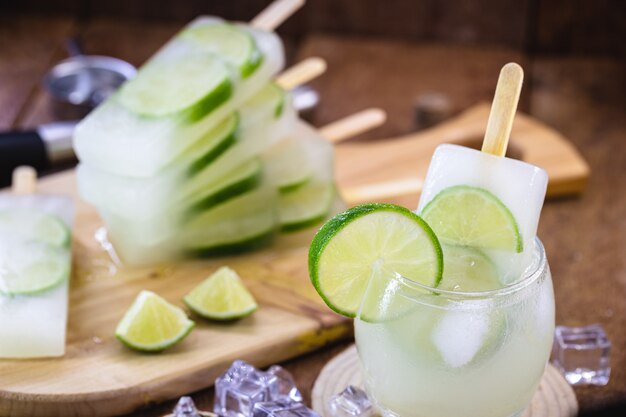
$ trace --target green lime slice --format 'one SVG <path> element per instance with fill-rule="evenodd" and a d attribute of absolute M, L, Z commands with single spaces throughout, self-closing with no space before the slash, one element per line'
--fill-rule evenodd
<path fill-rule="evenodd" d="M 444 259 L 444 268 L 442 280 L 438 288 L 450 291 L 477 292 L 497 289 L 502 287 L 495 264 L 482 251 L 467 247 L 446 245 L 442 244 Z"/>
<path fill-rule="evenodd" d="M 265 172 L 269 182 L 276 185 L 282 192 L 286 192 L 294 190 L 308 181 L 313 176 L 313 170 L 307 152 L 307 148 L 301 143 L 294 139 L 281 141 L 266 153 L 263 158 L 266 166 Z"/>
<path fill-rule="evenodd" d="M 69 278 L 71 267 L 70 254 L 67 248 L 58 247 L 35 241 L 23 241 L 19 242 L 13 242 L 0 248 L 0 294 L 11 295 L 32 295 L 41 293 L 56 287 Z"/>
<path fill-rule="evenodd" d="M 222 267 L 197 286 L 186 295 L 183 300 L 190 309 L 197 314 L 203 317 L 214 320 L 229 320 L 238 319 L 252 314 L 257 308 L 257 303 L 236 272 L 228 267 Z"/>
<path fill-rule="evenodd" d="M 193 321 L 189 320 L 184 311 L 180 308 L 171 304 L 153 292 L 144 290 L 139 294 L 118 325 L 115 332 L 116 337 L 123 343 L 129 347 L 136 350 L 152 352 L 163 350 L 183 340 L 190 332 L 195 325 Z"/>
<path fill-rule="evenodd" d="M 57 217 L 38 210 L 28 209 L 5 209 L 0 211 L 0 236 L 9 236 L 23 240 L 35 240 L 46 243 L 53 246 L 65 247 L 69 245 L 71 238 L 69 229 L 62 220 Z"/>
<path fill-rule="evenodd" d="M 292 190 L 282 191 L 279 196 L 279 215 L 281 230 L 285 232 L 295 231 L 310 227 L 319 223 L 328 217 L 332 206 L 336 196 L 334 184 L 325 182 L 320 182 L 312 181 Z"/>
<path fill-rule="evenodd" d="M 139 115 L 149 117 L 164 117 L 183 113 L 192 121 L 198 120 L 228 100 L 232 94 L 233 89 L 228 68 L 213 55 L 208 54 L 188 54 L 178 57 L 161 58 L 150 62 L 143 67 L 135 78 L 127 82 L 121 87 L 118 97 L 120 103 L 129 110 Z"/>
<path fill-rule="evenodd" d="M 183 157 L 188 156 L 193 160 L 187 170 L 188 175 L 192 176 L 199 172 L 220 156 L 227 150 L 237 142 L 238 136 L 239 117 L 236 112 L 227 117 L 217 126 L 204 136 L 197 141 L 196 145 L 186 151 Z"/>
<path fill-rule="evenodd" d="M 345 316 L 354 317 L 364 303 L 374 308 L 374 312 L 361 308 L 361 318 L 367 321 L 378 321 L 400 313 L 407 305 L 402 302 L 383 305 L 381 303 L 364 300 L 366 293 L 369 300 L 384 301 L 385 291 L 391 281 L 380 279 L 398 274 L 413 281 L 433 287 L 438 285 L 442 276 L 443 265 L 441 248 L 437 238 L 428 225 L 416 214 L 405 208 L 391 204 L 367 203 L 350 209 L 334 217 L 321 228 L 314 238 L 309 251 L 309 271 L 312 282 L 317 291 L 331 309 Z M 393 297 L 398 301 L 402 297 Z"/>
<path fill-rule="evenodd" d="M 462 185 L 447 188 L 443 190 L 432 199 L 424 208 L 421 214 L 424 219 L 432 228 L 437 236 L 443 243 L 485 249 L 499 249 L 517 252 L 522 252 L 523 248 L 522 238 L 515 219 L 509 209 L 495 196 L 487 190 L 476 187 Z"/>
<path fill-rule="evenodd" d="M 194 41 L 204 49 L 218 55 L 230 64 L 239 69 L 241 76 L 245 78 L 253 74 L 263 61 L 263 56 L 254 39 L 249 33 L 231 24 L 213 23 L 209 23 L 195 26 L 182 32 L 180 37 Z"/>
<path fill-rule="evenodd" d="M 269 82 L 263 86 L 260 90 L 247 100 L 242 109 L 245 117 L 254 112 L 260 112 L 261 109 L 271 108 L 271 115 L 276 119 L 280 117 L 284 109 L 287 93 L 274 82 Z"/>
<path fill-rule="evenodd" d="M 224 176 L 223 181 L 219 181 L 214 185 L 207 185 L 202 189 L 201 193 L 197 193 L 194 197 L 195 202 L 191 206 L 189 213 L 197 213 L 209 209 L 230 199 L 238 196 L 257 187 L 261 182 L 263 174 L 263 167 L 261 163 L 258 159 L 254 159 L 245 162 L 229 172 Z"/>

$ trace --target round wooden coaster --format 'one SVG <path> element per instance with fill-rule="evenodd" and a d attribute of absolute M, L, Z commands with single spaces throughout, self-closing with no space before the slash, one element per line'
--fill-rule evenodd
<path fill-rule="evenodd" d="M 364 383 L 356 347 L 353 345 L 327 363 L 316 380 L 312 393 L 312 407 L 323 417 L 332 417 L 327 406 L 330 397 L 340 392 L 349 385 L 363 387 Z M 553 366 L 549 363 L 530 405 L 520 417 L 575 417 L 578 412 L 578 404 L 573 389 Z"/>

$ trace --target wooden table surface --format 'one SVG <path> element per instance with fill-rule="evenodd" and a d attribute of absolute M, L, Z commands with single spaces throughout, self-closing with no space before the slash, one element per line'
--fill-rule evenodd
<path fill-rule="evenodd" d="M 389 119 L 386 125 L 364 135 L 360 140 L 390 137 L 410 132 L 413 128 L 413 102 L 419 94 L 433 91 L 446 94 L 457 111 L 492 96 L 499 68 L 509 60 L 520 62 L 526 70 L 526 82 L 521 104 L 522 109 L 559 130 L 572 140 L 590 164 L 592 172 L 587 191 L 580 197 L 547 202 L 542 213 L 539 234 L 546 248 L 554 279 L 558 325 L 602 324 L 613 344 L 611 381 L 604 387 L 581 387 L 575 389 L 582 412 L 626 400 L 626 102 L 626 63 L 603 58 L 528 57 L 510 50 L 407 43 L 374 39 L 339 38 L 313 34 L 297 44 L 289 43 L 291 54 L 300 58 L 312 55 L 323 56 L 329 63 L 327 74 L 313 83 L 322 96 L 322 104 L 313 118 L 317 126 L 367 106 L 380 106 L 389 112 Z M 118 56 L 138 66 L 179 28 L 179 24 L 147 23 L 102 19 L 80 24 L 63 17 L 51 18 L 0 16 L 0 129 L 27 128 L 54 119 L 46 95 L 41 91 L 40 81 L 47 68 L 64 57 L 63 42 L 68 35 L 81 34 L 87 53 Z M 315 378 L 325 363 L 350 343 L 346 342 L 285 363 L 308 401 Z M 133 414 L 139 416 L 159 416 L 171 411 L 174 401 L 150 407 Z M 200 408 L 211 409 L 213 393 L 211 389 L 192 394 Z"/>

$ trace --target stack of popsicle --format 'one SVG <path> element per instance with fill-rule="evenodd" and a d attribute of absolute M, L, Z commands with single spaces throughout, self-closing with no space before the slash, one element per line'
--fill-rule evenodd
<path fill-rule="evenodd" d="M 321 221 L 326 217 L 335 198 L 332 172 L 333 162 L 332 146 L 319 136 L 316 131 L 297 118 L 288 93 L 270 79 L 283 68 L 284 54 L 281 42 L 274 33 L 248 25 L 228 23 L 217 18 L 202 17 L 193 21 L 156 53 L 140 70 L 136 78 L 126 83 L 118 92 L 80 123 L 75 134 L 75 150 L 79 157 L 78 182 L 81 195 L 96 206 L 107 227 L 110 239 L 123 263 L 145 264 L 174 259 L 191 253 L 216 254 L 241 251 L 267 241 L 278 230 L 299 229 Z"/>

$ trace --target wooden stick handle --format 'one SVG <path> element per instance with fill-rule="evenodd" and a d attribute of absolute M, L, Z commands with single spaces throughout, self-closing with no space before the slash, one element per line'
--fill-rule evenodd
<path fill-rule="evenodd" d="M 31 194 L 35 193 L 36 189 L 37 179 L 37 175 L 36 171 L 33 167 L 29 166 L 20 166 L 15 168 L 12 174 L 12 192 L 15 194 Z"/>
<path fill-rule="evenodd" d="M 251 26 L 257 29 L 268 31 L 273 31 L 305 4 L 305 0 L 276 0 L 258 14 L 250 23 Z"/>
<path fill-rule="evenodd" d="M 379 126 L 383 124 L 386 120 L 386 114 L 384 110 L 377 108 L 371 108 L 356 113 L 331 123 L 317 130 L 320 134 L 332 143 L 337 143 Z"/>
<path fill-rule="evenodd" d="M 500 73 L 489 117 L 486 131 L 481 151 L 499 156 L 504 156 L 507 148 L 510 134 L 518 103 L 523 80 L 523 70 L 517 63 L 508 63 L 502 69 Z"/>
<path fill-rule="evenodd" d="M 310 57 L 289 68 L 279 75 L 277 77 L 275 81 L 282 88 L 286 90 L 290 90 L 307 82 L 319 76 L 325 72 L 327 67 L 326 61 L 324 59 L 317 57 Z"/>
<path fill-rule="evenodd" d="M 341 188 L 340 193 L 345 202 L 350 205 L 363 202 L 382 200 L 388 198 L 418 193 L 421 192 L 423 185 L 423 180 L 419 178 L 406 178 L 402 179 L 351 187 Z"/>

